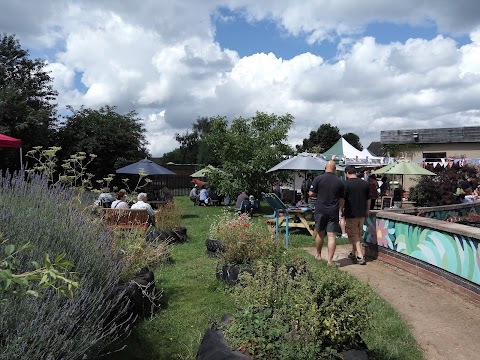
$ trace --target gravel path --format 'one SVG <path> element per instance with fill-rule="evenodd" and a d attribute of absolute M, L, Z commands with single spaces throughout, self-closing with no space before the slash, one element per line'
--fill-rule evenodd
<path fill-rule="evenodd" d="M 461 297 L 445 288 L 426 281 L 417 276 L 385 263 L 380 260 L 371 261 L 365 266 L 353 265 L 347 257 L 351 247 L 347 245 L 337 246 L 335 258 L 340 265 L 340 269 L 349 272 L 360 280 L 369 284 L 404 317 L 411 326 L 415 337 L 424 351 L 426 360 L 471 360 L 480 358 L 480 304 Z M 315 255 L 315 248 L 305 248 L 310 254 Z"/>

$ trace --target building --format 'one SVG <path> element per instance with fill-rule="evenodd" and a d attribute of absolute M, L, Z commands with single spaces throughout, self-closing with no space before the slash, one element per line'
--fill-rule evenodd
<path fill-rule="evenodd" d="M 455 162 L 466 160 L 469 163 L 476 164 L 480 164 L 480 126 L 474 126 L 470 127 L 443 128 L 421 129 L 395 130 L 381 131 L 380 138 L 380 142 L 382 146 L 389 145 L 393 145 L 392 147 L 397 153 L 390 155 L 421 163 L 432 165 L 434 168 L 438 166 L 448 167 L 448 160 L 453 158 Z M 418 178 L 416 177 L 406 177 L 404 187 L 406 189 L 415 184 Z M 396 149 L 394 145 L 398 145 Z"/>
<path fill-rule="evenodd" d="M 453 158 L 480 159 L 480 126 L 474 126 L 470 127 L 443 128 L 398 130 L 381 131 L 380 139 L 381 145 L 403 145 L 403 156 L 413 161 L 436 162 L 443 162 L 449 158 Z"/>

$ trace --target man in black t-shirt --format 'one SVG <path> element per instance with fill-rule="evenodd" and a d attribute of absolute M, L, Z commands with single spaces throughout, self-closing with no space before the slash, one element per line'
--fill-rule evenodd
<path fill-rule="evenodd" d="M 370 204 L 371 200 L 370 187 L 368 183 L 361 179 L 357 178 L 356 169 L 352 166 L 347 166 L 345 172 L 347 179 L 345 183 L 345 206 L 343 210 L 343 214 L 346 219 L 346 231 L 352 244 L 352 251 L 349 256 L 352 261 L 359 264 L 364 265 L 366 264 L 363 253 L 361 242 L 363 231 L 363 226 L 365 219 L 369 214 Z"/>
<path fill-rule="evenodd" d="M 326 232 L 328 239 L 328 265 L 333 265 L 333 257 L 336 246 L 335 240 L 339 221 L 339 209 L 343 208 L 344 202 L 344 184 L 335 174 L 336 165 L 334 161 L 328 161 L 325 168 L 325 174 L 315 177 L 310 187 L 309 196 L 317 198 L 315 205 L 315 227 L 317 232 L 316 239 L 316 247 L 317 253 L 315 257 L 318 261 L 322 259 L 321 253 L 323 245 L 323 241 Z"/>

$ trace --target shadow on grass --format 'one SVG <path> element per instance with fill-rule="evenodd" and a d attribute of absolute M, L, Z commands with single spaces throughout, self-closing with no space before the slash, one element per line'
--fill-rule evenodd
<path fill-rule="evenodd" d="M 199 216 L 195 214 L 183 214 L 181 217 L 183 218 L 181 219 L 197 218 L 199 218 Z"/>

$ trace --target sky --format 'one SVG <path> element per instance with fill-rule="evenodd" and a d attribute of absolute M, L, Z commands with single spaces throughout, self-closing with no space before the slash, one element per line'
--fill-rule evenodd
<path fill-rule="evenodd" d="M 254 116 L 257 111 L 281 115 L 289 113 L 296 119 L 288 135 L 289 145 L 299 144 L 323 123 L 338 126 L 341 134 L 355 132 L 364 146 L 380 139 L 380 130 L 474 126 L 480 125 L 480 0 L 406 0 L 393 2 L 388 0 L 307 0 L 301 1 L 279 0 L 141 0 L 49 0 L 0 0 L 0 33 L 15 34 L 32 57 L 45 60 L 55 88 L 60 93 L 57 99 L 59 114 L 66 114 L 66 106 L 97 108 L 107 104 L 118 107 L 120 114 L 135 110 L 145 124 L 150 153 L 157 157 L 180 146 L 173 137 L 191 130 L 199 117 L 225 116 L 229 119 Z"/>

